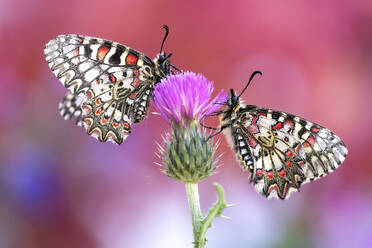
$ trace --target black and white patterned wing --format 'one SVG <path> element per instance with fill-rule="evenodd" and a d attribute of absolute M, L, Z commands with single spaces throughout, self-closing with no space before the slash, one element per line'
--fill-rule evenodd
<path fill-rule="evenodd" d="M 83 111 L 82 119 L 87 132 L 101 141 L 109 140 L 119 144 L 129 135 L 133 118 L 135 122 L 141 121 L 147 114 L 149 100 L 154 84 L 154 64 L 150 59 L 141 53 L 118 43 L 102 39 L 77 35 L 61 35 L 47 43 L 44 50 L 47 62 L 52 71 L 62 83 L 66 87 L 75 95 L 83 98 L 82 107 Z"/>
<path fill-rule="evenodd" d="M 68 92 L 59 104 L 58 108 L 61 115 L 65 120 L 69 119 L 73 119 L 78 126 L 83 126 L 82 115 L 82 111 L 81 106 L 84 99 L 84 97 Z"/>
<path fill-rule="evenodd" d="M 274 197 L 282 199 L 286 199 L 292 191 L 298 191 L 301 185 L 308 182 L 319 178 L 335 170 L 344 160 L 347 154 L 347 150 L 343 142 L 334 134 L 329 130 L 321 126 L 290 114 L 262 108 L 251 105 L 241 107 L 238 114 L 239 118 L 235 125 L 231 126 L 231 133 L 238 158 L 240 161 L 243 169 L 248 169 L 251 173 L 251 181 L 254 185 L 257 191 L 269 198 Z"/>

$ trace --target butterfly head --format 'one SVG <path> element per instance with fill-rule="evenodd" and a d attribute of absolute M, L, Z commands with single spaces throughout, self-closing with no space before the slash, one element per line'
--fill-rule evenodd
<path fill-rule="evenodd" d="M 239 96 L 236 95 L 234 90 L 232 88 L 230 91 L 230 95 L 228 103 L 229 105 L 234 107 L 238 105 L 239 103 Z"/>
<path fill-rule="evenodd" d="M 155 67 L 155 71 L 158 77 L 163 78 L 170 74 L 171 74 L 171 64 L 169 60 L 169 59 L 172 55 L 172 53 L 171 53 L 167 55 L 166 54 L 165 52 L 161 52 L 154 60 Z"/>
<path fill-rule="evenodd" d="M 167 25 L 163 25 L 163 29 L 164 28 L 166 32 L 162 41 L 160 49 L 160 53 L 158 55 L 153 61 L 155 65 L 155 70 L 156 76 L 158 76 L 160 80 L 168 75 L 176 73 L 171 69 L 174 69 L 179 72 L 181 72 L 181 70 L 174 66 L 170 63 L 169 59 L 172 55 L 172 53 L 166 54 L 163 50 L 163 46 L 166 39 L 169 33 L 169 29 Z"/>
<path fill-rule="evenodd" d="M 252 80 L 256 74 L 258 74 L 262 75 L 263 74 L 259 71 L 254 71 L 251 76 L 248 82 L 245 87 L 238 96 L 232 88 L 230 91 L 230 96 L 226 104 L 227 106 L 226 108 L 236 112 L 240 107 L 240 101 L 239 99 L 241 95 L 242 95 L 249 85 Z"/>
<path fill-rule="evenodd" d="M 226 111 L 230 117 L 231 119 L 231 115 L 232 115 L 237 112 L 240 107 L 240 102 L 239 95 L 238 97 L 233 89 L 230 90 L 230 95 L 226 103 L 226 106 L 224 111 Z"/>
<path fill-rule="evenodd" d="M 247 88 L 254 77 L 254 76 L 258 74 L 262 75 L 263 74 L 259 71 L 254 71 L 245 87 L 239 95 L 236 95 L 235 91 L 232 88 L 230 91 L 230 95 L 226 103 L 225 104 L 226 106 L 221 117 L 222 124 L 222 128 L 225 127 L 232 125 L 238 118 L 239 109 L 241 108 L 241 104 L 240 97 L 244 92 Z"/>

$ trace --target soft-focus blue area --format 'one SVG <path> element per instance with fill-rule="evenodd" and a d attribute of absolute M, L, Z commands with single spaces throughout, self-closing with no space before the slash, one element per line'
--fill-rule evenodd
<path fill-rule="evenodd" d="M 12 159 L 15 160 L 9 164 L 10 168 L 4 176 L 6 176 L 5 180 L 8 184 L 10 192 L 13 196 L 18 206 L 30 214 L 33 214 L 43 216 L 50 215 L 53 208 L 57 208 L 61 197 L 63 197 L 61 190 L 62 190 L 61 179 L 58 170 L 58 164 L 53 160 L 53 156 L 47 148 L 37 147 L 20 147 L 22 148 L 12 155 Z"/>

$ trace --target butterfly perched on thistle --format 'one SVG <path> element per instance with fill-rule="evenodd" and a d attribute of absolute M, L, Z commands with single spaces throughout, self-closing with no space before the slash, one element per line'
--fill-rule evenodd
<path fill-rule="evenodd" d="M 77 125 L 83 125 L 89 134 L 102 142 L 109 141 L 120 144 L 127 138 L 131 131 L 131 124 L 141 122 L 147 115 L 150 100 L 155 85 L 163 78 L 180 70 L 171 64 L 169 60 L 172 54 L 166 55 L 163 51 L 163 46 L 169 32 L 168 26 L 163 26 L 166 32 L 161 45 L 160 53 L 152 60 L 140 52 L 115 42 L 98 38 L 72 34 L 58 36 L 47 43 L 44 50 L 47 63 L 53 72 L 66 88 L 70 90 L 63 99 L 59 106 L 60 113 L 66 119 L 74 118 Z"/>
<path fill-rule="evenodd" d="M 340 138 L 324 127 L 288 113 L 281 112 L 252 105 L 245 105 L 241 102 L 240 97 L 256 74 L 263 74 L 255 70 L 243 91 L 237 96 L 232 88 L 228 99 L 224 104 L 225 108 L 221 111 L 214 114 L 219 115 L 221 124 L 219 130 L 215 135 L 223 131 L 234 148 L 238 159 L 243 169 L 248 170 L 251 174 L 250 180 L 254 185 L 257 191 L 268 198 L 273 197 L 284 199 L 288 198 L 293 191 L 298 191 L 302 184 L 315 180 L 332 172 L 343 162 L 347 154 L 347 150 Z"/>

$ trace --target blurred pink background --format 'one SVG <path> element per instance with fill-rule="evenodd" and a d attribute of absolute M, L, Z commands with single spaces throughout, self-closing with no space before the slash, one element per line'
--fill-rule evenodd
<path fill-rule="evenodd" d="M 261 70 L 264 76 L 256 78 L 243 96 L 245 103 L 269 107 L 298 115 L 329 128 L 343 139 L 350 152 L 342 166 L 326 178 L 305 185 L 287 201 L 268 200 L 257 194 L 248 181 L 248 174 L 242 172 L 223 136 L 219 151 L 224 153 L 219 173 L 200 184 L 201 203 L 204 213 L 216 199 L 212 182 L 218 182 L 225 187 L 228 202 L 237 204 L 223 213 L 231 219 L 216 219 L 207 234 L 209 247 L 217 248 L 276 247 L 372 247 L 372 182 L 371 178 L 372 118 L 371 112 L 372 74 L 372 2 L 367 0 L 347 1 L 228 1 L 154 1 L 148 0 L 124 1 L 46 1 L 38 0 L 20 1 L 0 0 L 0 73 L 1 77 L 0 144 L 0 247 L 45 248 L 77 247 L 82 248 L 144 248 L 192 248 L 192 228 L 183 184 L 173 181 L 160 173 L 154 151 L 162 136 L 169 128 L 166 122 L 153 114 L 134 128 L 132 134 L 121 146 L 100 143 L 86 134 L 84 130 L 59 116 L 57 107 L 66 90 L 52 73 L 44 60 L 43 48 L 45 43 L 59 34 L 74 33 L 105 38 L 122 43 L 143 52 L 151 58 L 158 52 L 163 35 L 162 24 L 170 25 L 170 35 L 165 45 L 165 51 L 173 53 L 172 63 L 183 69 L 202 73 L 215 83 L 216 90 L 233 88 L 240 92 L 253 70 Z"/>

